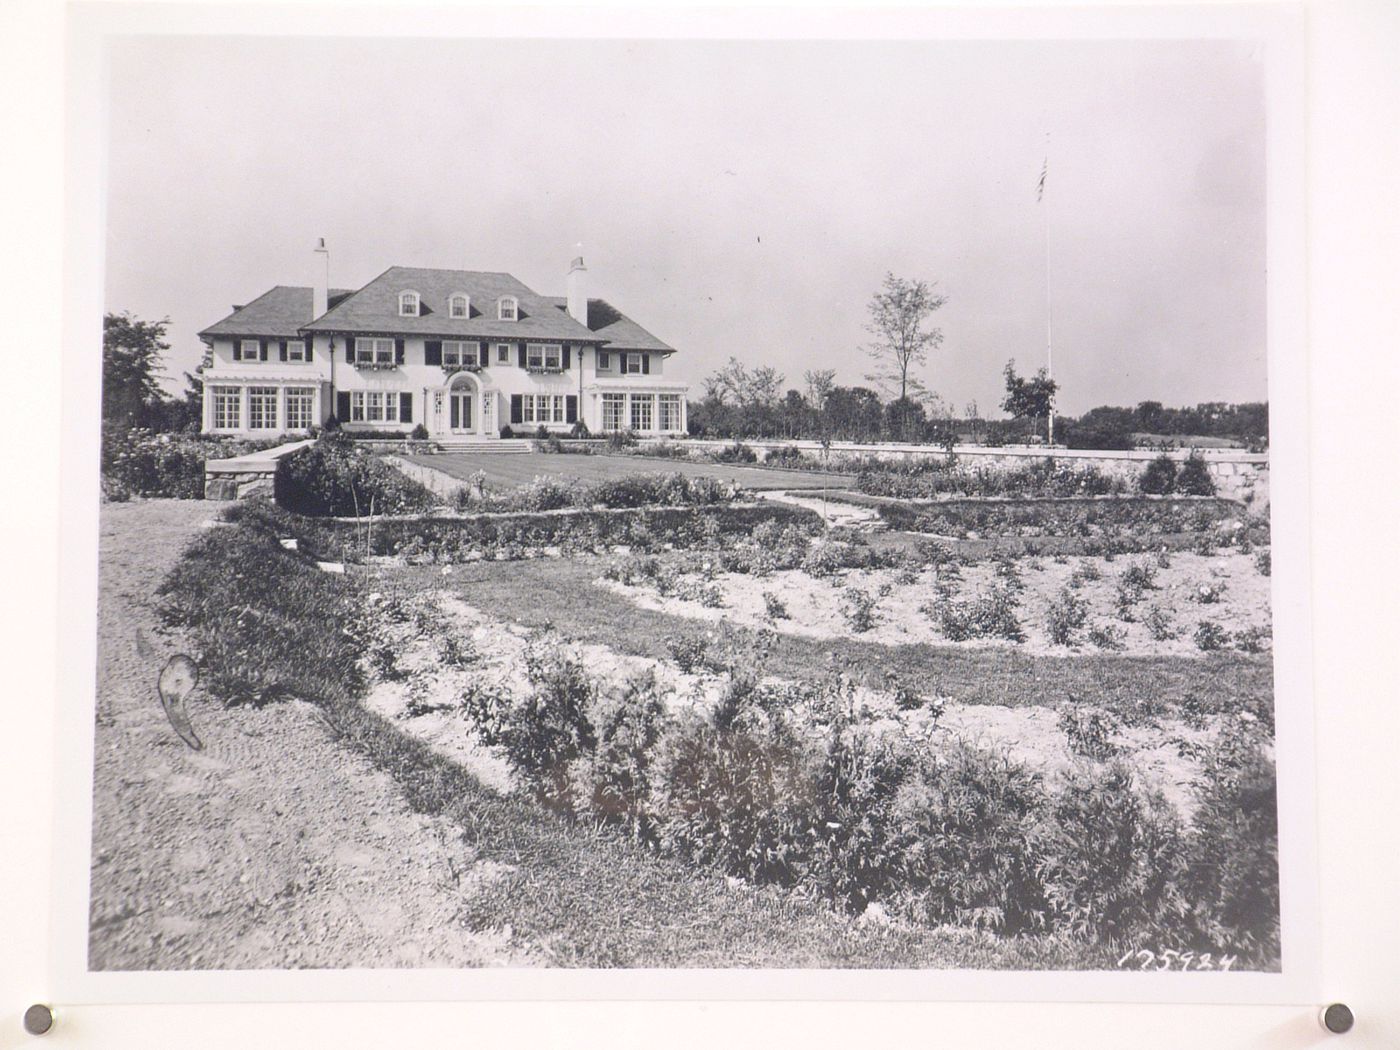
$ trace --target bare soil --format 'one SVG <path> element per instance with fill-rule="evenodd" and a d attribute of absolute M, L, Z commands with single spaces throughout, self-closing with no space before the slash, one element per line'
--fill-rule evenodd
<path fill-rule="evenodd" d="M 187 703 L 204 751 L 187 748 L 167 722 L 154 686 L 160 668 L 182 641 L 162 631 L 153 608 L 153 591 L 218 504 L 162 500 L 105 505 L 102 510 L 89 965 L 96 970 L 132 969 L 469 966 L 529 964 L 533 951 L 504 929 L 467 931 L 459 919 L 464 901 L 500 875 L 500 864 L 477 863 L 451 824 L 412 811 L 390 776 L 336 743 L 333 730 L 312 705 L 295 701 L 256 710 L 224 708 L 197 688 Z"/>

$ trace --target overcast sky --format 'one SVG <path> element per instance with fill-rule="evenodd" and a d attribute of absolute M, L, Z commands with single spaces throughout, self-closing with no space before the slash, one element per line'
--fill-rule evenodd
<path fill-rule="evenodd" d="M 171 375 L 196 366 L 202 349 L 195 333 L 275 284 L 311 284 L 314 238 L 328 239 L 334 285 L 357 288 L 393 264 L 508 271 L 542 294 L 563 294 L 566 264 L 582 242 L 593 296 L 607 299 L 678 350 L 667 369 L 696 383 L 731 356 L 779 368 L 799 388 L 804 369 L 834 367 L 842 384 L 863 382 L 866 305 L 886 272 L 936 283 L 948 302 L 933 319 L 946 336 L 921 378 L 959 410 L 971 399 L 994 415 L 1008 357 L 1028 373 L 1045 362 L 1047 306 L 1044 220 L 1048 214 L 1049 287 L 1061 412 L 1154 399 L 1170 404 L 1265 399 L 1264 114 L 1261 62 L 1246 44 L 1227 42 L 783 42 L 397 41 L 288 38 L 132 38 L 111 53 L 107 308 L 171 321 Z M 1035 194 L 1050 132 L 1049 208 Z"/>

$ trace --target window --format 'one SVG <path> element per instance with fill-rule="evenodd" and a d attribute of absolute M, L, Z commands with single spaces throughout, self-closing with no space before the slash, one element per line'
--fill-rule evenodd
<path fill-rule="evenodd" d="M 278 390 L 274 387 L 250 387 L 248 393 L 249 413 L 249 429 L 275 429 L 277 425 L 277 410 Z"/>
<path fill-rule="evenodd" d="M 566 401 L 563 395 L 522 395 L 522 421 L 526 423 L 565 423 Z"/>
<path fill-rule="evenodd" d="M 285 392 L 285 416 L 287 429 L 304 429 L 310 427 L 313 421 L 313 387 L 288 387 Z"/>
<path fill-rule="evenodd" d="M 619 431 L 623 429 L 623 423 L 626 395 L 604 393 L 602 397 L 602 427 L 604 431 Z"/>
<path fill-rule="evenodd" d="M 480 346 L 479 342 L 444 341 L 442 345 L 442 363 L 444 367 L 473 367 L 479 365 L 479 354 Z"/>
<path fill-rule="evenodd" d="M 464 319 L 469 317 L 469 299 L 466 295 L 460 294 L 452 296 L 449 301 L 449 314 L 451 318 L 455 318 Z"/>
<path fill-rule="evenodd" d="M 599 350 L 597 357 L 597 368 L 601 370 L 611 370 L 611 363 L 609 351 Z"/>
<path fill-rule="evenodd" d="M 643 373 L 643 361 L 644 355 L 640 353 L 627 353 L 625 360 L 625 372 L 628 374 L 639 374 Z"/>
<path fill-rule="evenodd" d="M 214 416 L 213 425 L 215 429 L 238 429 L 240 425 L 241 389 L 235 387 L 214 387 L 213 392 L 213 408 Z"/>
<path fill-rule="evenodd" d="M 516 298 L 507 296 L 498 300 L 498 320 L 516 321 L 518 318 L 518 303 Z"/>
<path fill-rule="evenodd" d="M 261 359 L 260 341 L 256 339 L 244 339 L 237 342 L 234 349 L 234 360 L 239 361 L 257 361 Z"/>
<path fill-rule="evenodd" d="M 286 343 L 286 359 L 290 362 L 305 362 L 307 359 L 307 351 L 306 342 L 299 340 L 291 340 Z"/>
<path fill-rule="evenodd" d="M 418 293 L 411 291 L 405 291 L 400 293 L 399 298 L 399 316 L 419 316 L 419 297 Z"/>
<path fill-rule="evenodd" d="M 533 369 L 562 369 L 562 346 L 558 344 L 533 344 L 527 344 L 527 367 Z"/>
<path fill-rule="evenodd" d="M 658 396 L 658 430 L 667 432 L 681 430 L 681 416 L 680 395 L 666 394 Z"/>
<path fill-rule="evenodd" d="M 630 398 L 630 428 L 637 431 L 652 431 L 653 409 L 653 398 L 649 396 L 634 396 Z"/>
<path fill-rule="evenodd" d="M 359 391 L 351 393 L 351 422 L 398 422 L 399 395 L 397 391 Z"/>
<path fill-rule="evenodd" d="M 497 361 L 500 365 L 509 363 L 510 357 L 510 344 L 502 343 L 496 344 Z"/>
<path fill-rule="evenodd" d="M 356 364 L 362 365 L 366 364 L 391 365 L 395 363 L 395 349 L 394 340 L 379 338 L 357 338 L 355 343 L 356 349 L 355 358 Z"/>

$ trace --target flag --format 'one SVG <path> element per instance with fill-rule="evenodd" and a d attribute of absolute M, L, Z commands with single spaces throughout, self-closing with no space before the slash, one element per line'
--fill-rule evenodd
<path fill-rule="evenodd" d="M 1043 162 L 1042 170 L 1038 182 L 1038 187 L 1037 198 L 1038 202 L 1042 201 L 1046 186 L 1046 182 L 1048 174 L 1048 153 Z"/>

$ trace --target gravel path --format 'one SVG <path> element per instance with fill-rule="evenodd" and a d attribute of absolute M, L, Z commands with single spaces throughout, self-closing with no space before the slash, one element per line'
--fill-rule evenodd
<path fill-rule="evenodd" d="M 504 931 L 467 931 L 458 917 L 463 900 L 499 874 L 500 865 L 477 864 L 448 823 L 411 812 L 390 777 L 335 743 L 334 732 L 311 705 L 296 701 L 258 710 L 224 709 L 198 688 L 188 701 L 190 716 L 206 747 L 195 753 L 176 736 L 163 714 L 155 688 L 156 674 L 180 642 L 160 629 L 153 610 L 154 589 L 219 505 L 197 501 L 149 501 L 103 506 L 101 523 L 99 636 L 89 961 L 93 970 L 522 965 L 536 960 Z"/>

